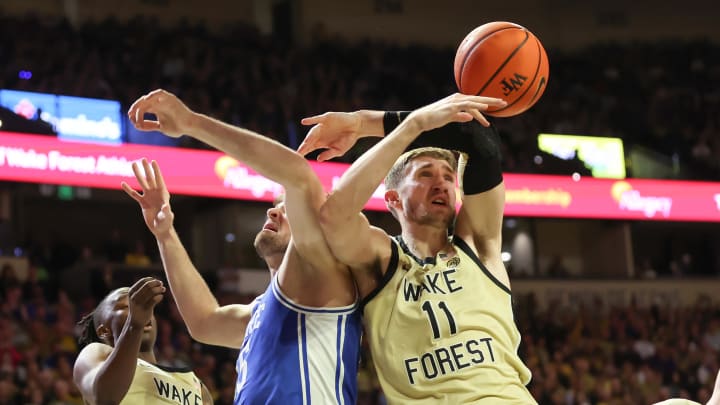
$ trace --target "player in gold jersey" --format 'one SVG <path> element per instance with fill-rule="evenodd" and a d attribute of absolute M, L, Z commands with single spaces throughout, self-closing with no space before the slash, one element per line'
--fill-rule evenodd
<path fill-rule="evenodd" d="M 503 105 L 502 100 L 475 98 L 456 94 L 413 112 L 391 133 L 362 156 L 345 174 L 321 210 L 321 221 L 334 254 L 351 267 L 363 299 L 366 333 L 383 391 L 389 404 L 536 404 L 526 387 L 531 374 L 517 355 L 520 336 L 513 317 L 509 279 L 500 256 L 504 193 L 498 146 L 493 140 L 495 131 L 481 114 L 489 105 Z M 304 120 L 305 124 L 316 124 L 299 150 L 303 153 L 326 147 L 325 158 L 341 152 L 366 130 L 370 121 L 378 122 L 378 112 L 361 111 L 358 118 L 342 113 L 330 113 Z M 385 181 L 385 199 L 387 206 L 401 224 L 401 235 L 393 238 L 379 228 L 372 227 L 360 211 L 387 174 Z M 457 164 L 454 154 L 445 149 L 425 148 L 401 154 L 422 132 L 444 127 L 436 143 L 465 153 L 464 199 L 456 219 L 456 186 Z M 450 121 L 467 123 L 447 126 Z"/>
<path fill-rule="evenodd" d="M 79 354 L 74 367 L 73 376 L 86 404 L 102 404 L 109 403 L 126 405 L 143 404 L 185 404 L 197 405 L 214 403 L 210 393 L 191 370 L 157 366 L 153 349 L 157 334 L 155 318 L 153 314 L 155 305 L 161 301 L 165 288 L 160 280 L 147 277 L 139 280 L 133 286 L 116 289 L 106 296 L 94 311 L 84 317 L 80 323 L 84 328 L 80 343 L 85 345 Z"/>

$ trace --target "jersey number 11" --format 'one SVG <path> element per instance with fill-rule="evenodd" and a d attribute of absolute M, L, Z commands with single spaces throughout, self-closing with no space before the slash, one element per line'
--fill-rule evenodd
<path fill-rule="evenodd" d="M 433 332 L 434 339 L 440 338 L 440 332 L 437 318 L 431 302 L 426 300 L 421 306 L 422 310 L 426 312 Z M 437 305 L 444 313 L 446 317 L 448 322 L 451 336 L 457 332 L 457 327 L 453 316 L 451 312 L 447 306 L 444 301 L 439 301 Z"/>

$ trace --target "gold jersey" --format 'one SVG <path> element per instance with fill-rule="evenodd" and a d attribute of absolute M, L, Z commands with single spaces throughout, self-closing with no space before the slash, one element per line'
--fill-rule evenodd
<path fill-rule="evenodd" d="M 134 376 L 127 394 L 120 403 L 120 405 L 153 404 L 203 405 L 201 382 L 190 369 L 180 369 L 160 366 L 138 359 Z"/>
<path fill-rule="evenodd" d="M 454 252 L 447 254 L 441 252 L 432 260 L 422 262 L 413 256 L 401 240 L 392 242 L 392 256 L 387 270 L 378 287 L 365 299 L 364 312 L 366 331 L 381 386 L 389 404 L 537 404 L 525 386 L 531 378 L 530 372 L 518 356 L 517 351 L 521 338 L 513 316 L 510 290 L 493 276 L 464 241 L 456 237 L 453 242 Z"/>

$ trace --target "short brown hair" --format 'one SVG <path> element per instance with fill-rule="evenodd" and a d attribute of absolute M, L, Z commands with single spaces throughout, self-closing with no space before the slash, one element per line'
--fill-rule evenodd
<path fill-rule="evenodd" d="M 408 164 L 414 160 L 421 157 L 429 157 L 444 160 L 449 163 L 453 170 L 457 172 L 458 164 L 457 159 L 454 153 L 450 150 L 434 147 L 422 147 L 406 152 L 398 158 L 390 170 L 385 179 L 385 186 L 386 190 L 391 189 L 396 189 L 399 185 L 403 177 L 404 171 Z"/>

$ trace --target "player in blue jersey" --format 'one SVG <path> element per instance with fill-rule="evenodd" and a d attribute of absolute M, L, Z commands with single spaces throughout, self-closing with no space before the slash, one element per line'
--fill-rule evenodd
<path fill-rule="evenodd" d="M 131 121 L 139 130 L 158 130 L 172 137 L 189 135 L 223 151 L 246 164 L 263 176 L 285 186 L 285 200 L 268 211 L 265 223 L 255 240 L 255 247 L 270 269 L 272 280 L 266 291 L 250 305 L 229 305 L 221 307 L 192 263 L 174 228 L 168 192 L 157 162 L 133 163 L 133 169 L 142 190 L 140 194 L 123 182 L 122 188 L 140 204 L 146 224 L 157 240 L 170 288 L 192 337 L 203 343 L 241 349 L 237 362 L 238 377 L 235 398 L 235 404 L 353 404 L 357 401 L 356 384 L 361 326 L 355 285 L 347 267 L 339 263 L 330 252 L 319 226 L 317 214 L 325 198 L 322 186 L 305 159 L 281 144 L 247 130 L 231 126 L 192 111 L 173 95 L 160 89 L 137 100 L 128 112 Z M 145 113 L 154 113 L 158 120 L 145 120 Z"/>

